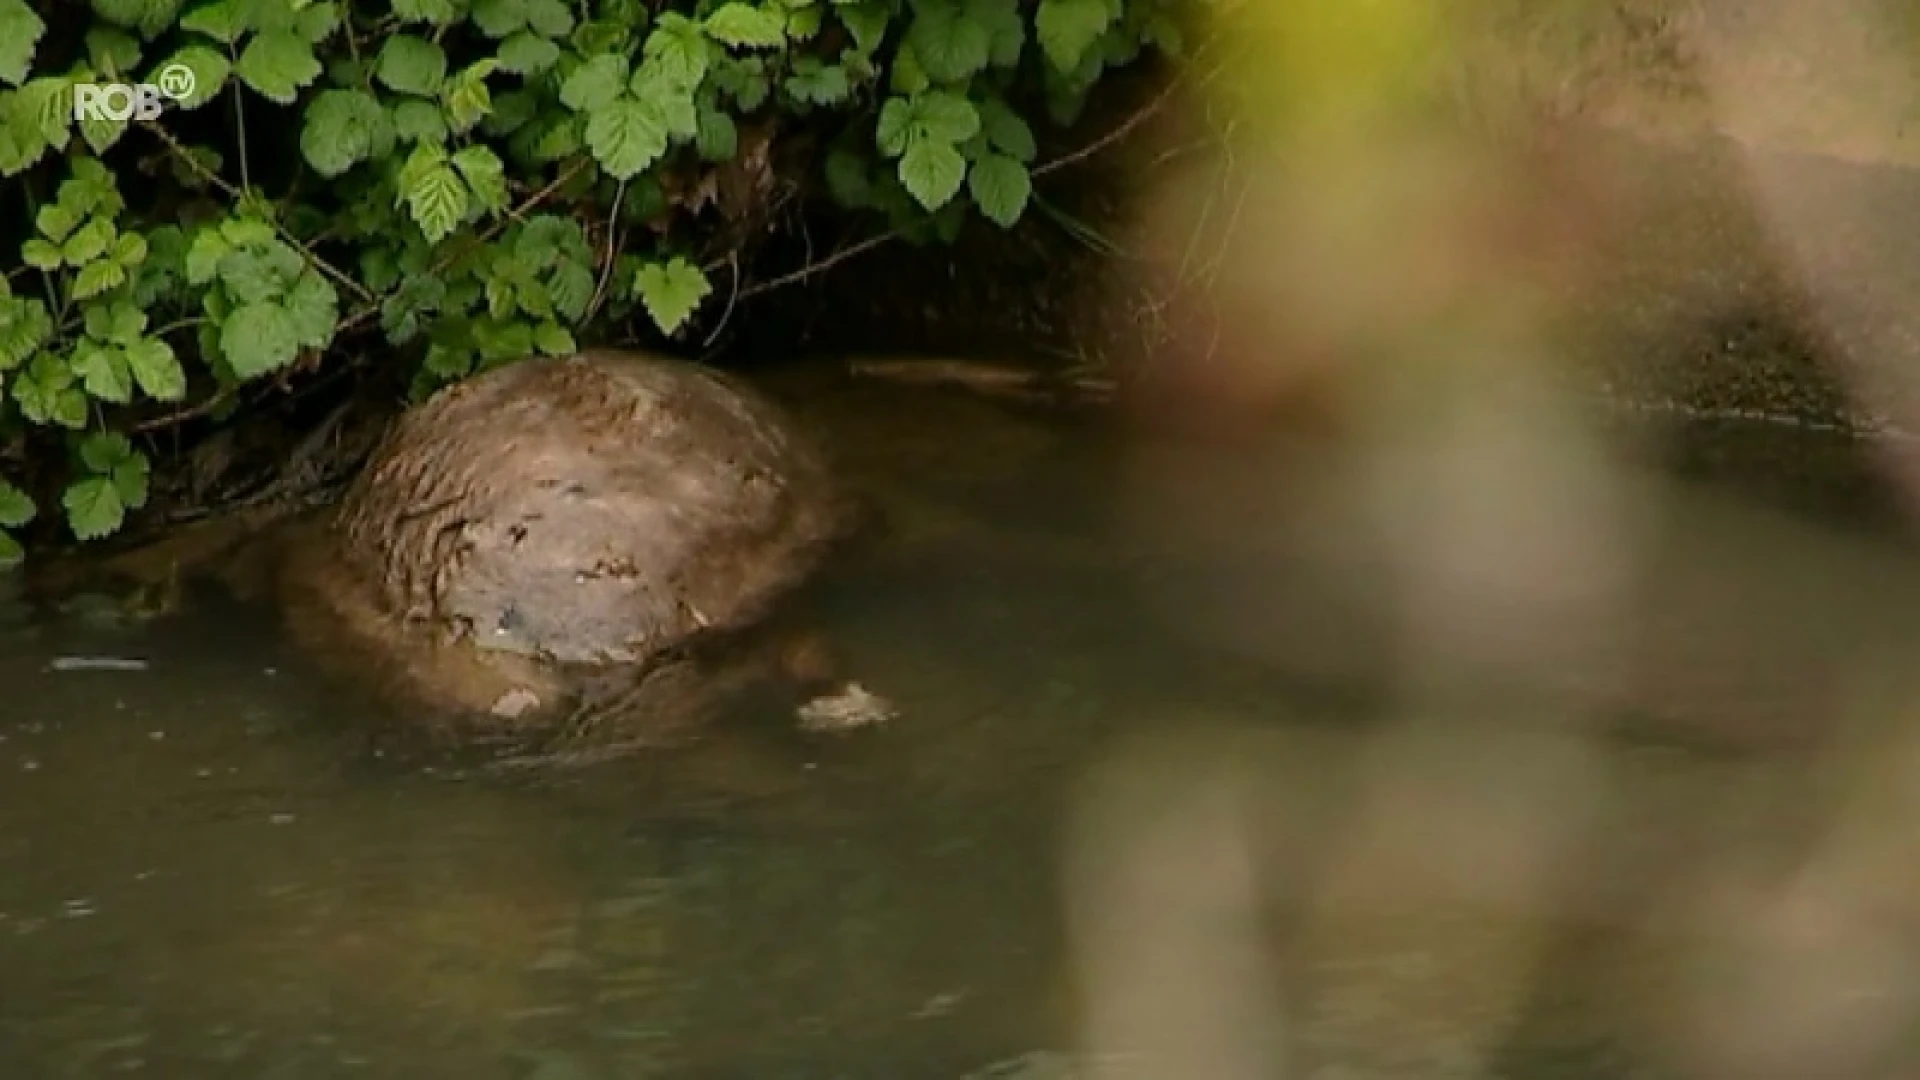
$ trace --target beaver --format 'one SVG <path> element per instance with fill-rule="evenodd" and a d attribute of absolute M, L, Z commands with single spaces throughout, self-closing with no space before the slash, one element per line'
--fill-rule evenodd
<path fill-rule="evenodd" d="M 839 484 L 823 452 L 782 406 L 735 377 L 697 363 L 646 353 L 602 350 L 516 361 L 445 388 L 399 417 L 335 508 L 291 538 L 279 563 L 279 593 L 296 637 L 327 659 L 370 675 L 434 733 L 544 757 L 670 741 L 691 731 L 750 688 L 782 687 L 808 699 L 798 714 L 805 728 L 844 728 L 891 716 L 890 705 L 854 684 L 832 693 L 837 662 L 797 620 L 777 617 L 859 531 L 861 503 Z"/>

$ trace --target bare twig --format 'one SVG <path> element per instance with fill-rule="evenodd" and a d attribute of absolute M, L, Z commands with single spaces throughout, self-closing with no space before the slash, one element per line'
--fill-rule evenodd
<path fill-rule="evenodd" d="M 737 253 L 730 254 L 728 262 L 731 269 L 731 288 L 728 303 L 715 327 L 703 342 L 703 348 L 711 348 L 717 340 L 730 320 L 731 315 L 741 295 L 739 262 Z"/>
<path fill-rule="evenodd" d="M 1086 145 L 1037 166 L 1031 171 L 1033 176 L 1040 177 L 1070 166 L 1093 156 L 1119 143 L 1162 110 L 1182 87 L 1182 80 L 1175 78 L 1152 99 L 1118 125 Z"/>
<path fill-rule="evenodd" d="M 622 231 L 619 224 L 619 213 L 627 188 L 625 180 L 621 180 L 618 184 L 607 224 L 607 239 L 602 268 L 596 284 L 595 291 L 586 310 L 583 321 L 590 320 L 597 314 L 605 300 L 606 292 L 613 273 L 617 255 L 621 245 Z"/>

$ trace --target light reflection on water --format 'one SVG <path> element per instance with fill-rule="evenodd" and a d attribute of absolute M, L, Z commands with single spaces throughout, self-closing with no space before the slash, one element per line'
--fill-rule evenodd
<path fill-rule="evenodd" d="M 1549 709 L 1527 691 L 1460 701 L 1464 727 L 1382 743 L 1372 717 L 1392 687 L 1297 693 L 1247 651 L 1183 635 L 1166 597 L 1256 589 L 1260 563 L 1206 564 L 1211 549 L 1131 548 L 1102 498 L 1116 472 L 1099 439 L 954 405 L 964 423 L 1007 426 L 946 434 L 947 453 L 887 453 L 923 503 L 896 527 L 911 555 L 880 559 L 823 607 L 862 680 L 903 705 L 895 728 L 810 742 L 768 717 L 745 718 L 701 747 L 559 775 L 471 778 L 368 758 L 340 693 L 290 656 L 264 616 L 206 601 L 161 624 L 110 633 L 46 620 L 8 636 L 0 665 L 0 1075 L 209 1077 L 958 1077 L 991 1061 L 1185 1016 L 1212 1055 L 1251 1032 L 1285 1044 L 1296 1075 L 1681 1075 L 1646 1004 L 1680 978 L 1671 941 L 1690 941 L 1687 871 L 1729 853 L 1764 866 L 1793 862 L 1827 811 L 1809 759 L 1790 741 L 1732 757 L 1630 738 L 1589 740 L 1533 721 Z M 1668 642 L 1722 641 L 1782 564 L 1829 604 L 1815 611 L 1797 594 L 1764 601 L 1780 619 L 1825 619 L 1815 635 L 1877 635 L 1910 574 L 1893 555 L 1860 559 L 1822 529 L 1757 515 L 1734 527 L 1704 513 L 1677 517 L 1674 581 L 1711 564 L 1721 576 L 1691 607 L 1714 617 Z M 1218 965 L 1272 950 L 1284 993 L 1225 996 Z M 72 653 L 144 656 L 147 672 L 47 672 L 50 657 Z M 1695 669 L 1744 684 L 1751 654 L 1707 648 Z M 1715 538 L 1755 538 L 1756 521 L 1777 532 L 1775 547 L 1734 566 Z M 967 446 L 1020 446 L 1005 462 L 958 461 Z M 1115 905 L 1085 924 L 1088 885 Z M 1222 482 L 1213 498 L 1246 500 L 1249 489 Z"/>

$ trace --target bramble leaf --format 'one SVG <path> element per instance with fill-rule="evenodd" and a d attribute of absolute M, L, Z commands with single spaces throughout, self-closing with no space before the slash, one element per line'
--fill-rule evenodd
<path fill-rule="evenodd" d="M 550 40 L 524 30 L 513 33 L 503 41 L 497 53 L 497 59 L 501 69 L 510 73 L 524 76 L 537 74 L 551 68 L 560 56 L 560 48 Z"/>
<path fill-rule="evenodd" d="M 430 243 L 437 243 L 452 233 L 464 218 L 470 204 L 470 191 L 450 162 L 444 148 L 431 144 L 422 144 L 415 149 L 402 169 L 399 177 L 400 197 L 406 204 L 410 214 Z"/>
<path fill-rule="evenodd" d="M 909 193 L 927 210 L 937 210 L 952 200 L 959 191 L 967 172 L 967 161 L 952 144 L 923 139 L 913 144 L 900 159 L 897 173 Z"/>
<path fill-rule="evenodd" d="M 144 338 L 127 347 L 126 354 L 131 373 L 142 391 L 155 400 L 166 402 L 176 402 L 185 398 L 186 382 L 184 369 L 168 343 L 156 338 Z"/>
<path fill-rule="evenodd" d="M 452 163 L 464 180 L 475 201 L 485 210 L 495 213 L 504 212 L 510 201 L 503 164 L 493 150 L 480 144 L 464 148 L 452 155 Z"/>
<path fill-rule="evenodd" d="M 744 48 L 775 48 L 786 44 L 786 20 L 783 14 L 737 0 L 729 0 L 706 17 L 703 23 L 706 33 L 715 40 L 730 46 Z"/>
<path fill-rule="evenodd" d="M 425 22 L 440 26 L 451 24 L 458 18 L 459 13 L 453 0 L 393 0 L 394 15 L 404 21 Z"/>
<path fill-rule="evenodd" d="M 655 324 L 665 333 L 672 335 L 685 323 L 711 293 L 712 287 L 704 272 L 681 256 L 666 262 L 650 262 L 640 267 L 635 280 L 635 290 Z"/>
<path fill-rule="evenodd" d="M 271 302 L 258 302 L 238 307 L 221 323 L 219 341 L 221 351 L 237 376 L 242 379 L 251 379 L 285 367 L 296 357 L 299 347 L 299 330 L 293 317 L 281 305 Z"/>
<path fill-rule="evenodd" d="M 263 32 L 254 36 L 241 54 L 234 68 L 242 81 L 266 98 L 280 104 L 292 104 L 299 90 L 308 85 L 321 74 L 322 68 L 313 51 L 313 44 L 289 30 Z"/>
<path fill-rule="evenodd" d="M 395 139 L 392 123 L 374 96 L 364 91 L 331 89 L 322 92 L 307 106 L 300 141 L 301 151 L 309 164 L 324 177 L 337 176 L 370 157 L 381 156 L 391 150 Z"/>
<path fill-rule="evenodd" d="M 46 30 L 45 24 L 25 0 L 0 0 L 0 81 L 15 86 L 21 85 L 26 79 L 39 42 Z"/>
<path fill-rule="evenodd" d="M 437 43 L 412 35 L 402 34 L 387 39 L 376 60 L 375 77 L 387 87 L 401 93 L 422 97 L 430 97 L 437 93 L 445 79 L 448 64 L 446 55 Z"/>
<path fill-rule="evenodd" d="M 650 104 L 628 97 L 620 97 L 589 114 L 585 135 L 588 147 L 597 161 L 615 178 L 627 179 L 647 169 L 667 151 L 669 141 L 664 119 L 659 110 Z"/>
<path fill-rule="evenodd" d="M 996 153 L 987 153 L 973 163 L 968 174 L 969 190 L 983 214 L 1003 228 L 1011 228 L 1022 216 L 1032 195 L 1032 180 L 1028 168 L 1015 158 Z"/>
<path fill-rule="evenodd" d="M 615 54 L 602 54 L 593 57 L 574 71 L 561 86 L 560 97 L 563 104 L 576 112 L 591 112 L 610 105 L 621 93 L 628 79 L 628 62 L 625 57 Z"/>
<path fill-rule="evenodd" d="M 124 353 L 119 347 L 97 342 L 90 338 L 81 341 L 76 347 L 72 360 L 73 369 L 87 393 L 95 398 L 115 404 L 125 404 L 132 399 L 133 378 Z"/>
<path fill-rule="evenodd" d="M 1058 72 L 1071 73 L 1079 68 L 1083 55 L 1107 30 L 1113 21 L 1113 13 L 1105 0 L 1040 0 L 1034 21 L 1036 36 L 1050 63 Z"/>
<path fill-rule="evenodd" d="M 0 479 L 0 528 L 16 529 L 31 523 L 37 516 L 37 508 L 31 498 L 19 489 L 6 481 Z"/>

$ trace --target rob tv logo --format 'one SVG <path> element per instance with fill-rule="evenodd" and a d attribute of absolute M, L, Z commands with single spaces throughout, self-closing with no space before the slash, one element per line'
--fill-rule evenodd
<path fill-rule="evenodd" d="M 190 68 L 178 63 L 168 65 L 159 72 L 156 83 L 125 84 L 121 83 L 77 83 L 73 85 L 74 95 L 73 117 L 76 122 L 126 122 L 130 120 L 148 121 L 158 118 L 166 102 L 182 100 L 193 93 L 196 80 Z"/>

